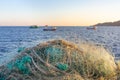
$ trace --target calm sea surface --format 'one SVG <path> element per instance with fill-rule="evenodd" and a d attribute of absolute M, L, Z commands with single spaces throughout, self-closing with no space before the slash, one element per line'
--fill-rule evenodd
<path fill-rule="evenodd" d="M 120 57 L 120 27 L 98 27 L 97 30 L 87 30 L 86 27 L 58 27 L 56 31 L 43 31 L 43 27 L 42 27 L 35 29 L 31 29 L 28 27 L 7 27 L 3 26 L 5 27 L 0 27 L 0 64 L 3 64 L 5 60 L 6 61 L 7 61 L 11 58 L 17 54 L 18 54 L 17 51 L 19 47 L 31 47 L 37 45 L 39 43 L 53 39 L 63 39 L 75 42 L 76 43 L 77 43 L 81 40 L 83 40 L 93 42 L 95 43 L 104 45 L 107 48 L 114 54 L 116 58 Z"/>

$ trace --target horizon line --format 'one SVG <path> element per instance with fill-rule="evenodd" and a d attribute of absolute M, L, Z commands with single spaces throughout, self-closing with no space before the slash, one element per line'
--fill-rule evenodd
<path fill-rule="evenodd" d="M 32 25 L 9 25 L 11 26 L 7 25 L 0 25 L 0 27 L 23 27 L 34 26 Z M 60 27 L 61 26 L 66 27 L 70 26 L 68 27 L 86 27 L 88 26 L 76 25 L 78 26 L 72 25 L 62 25 L 58 26 L 58 25 L 55 27 Z M 36 25 L 40 27 L 46 26 L 44 25 Z M 47 25 L 50 26 L 56 26 L 54 25 Z M 90 26 L 90 25 L 89 24 L 89 26 Z"/>

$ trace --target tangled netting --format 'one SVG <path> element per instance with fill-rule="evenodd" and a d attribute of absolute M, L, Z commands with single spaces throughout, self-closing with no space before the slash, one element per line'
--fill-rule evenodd
<path fill-rule="evenodd" d="M 87 46 L 86 44 L 80 44 L 81 48 L 76 45 L 72 43 L 62 40 L 55 40 L 53 41 L 49 41 L 45 43 L 41 44 L 38 45 L 32 48 L 25 49 L 25 50 L 21 52 L 21 54 L 16 57 L 16 58 L 5 65 L 0 67 L 0 80 L 83 80 L 88 78 L 91 79 L 96 79 L 100 77 L 104 77 L 107 79 L 108 77 L 111 78 L 115 75 L 116 65 L 115 65 L 113 57 L 104 49 L 99 47 L 92 47 L 92 45 Z M 100 50 L 102 51 L 99 51 Z M 98 51 L 100 52 L 97 52 Z"/>

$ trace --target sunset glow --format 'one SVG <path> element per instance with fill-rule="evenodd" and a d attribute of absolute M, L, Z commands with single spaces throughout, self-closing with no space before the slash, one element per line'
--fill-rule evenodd
<path fill-rule="evenodd" d="M 95 24 L 100 22 L 104 22 L 115 21 L 120 20 L 120 0 L 0 0 L 0 25 L 3 26 L 3 25 L 7 26 L 14 26 L 18 25 L 19 26 L 24 26 L 36 24 L 37 25 L 44 25 L 49 24 L 47 25 L 65 26 L 87 26 Z"/>

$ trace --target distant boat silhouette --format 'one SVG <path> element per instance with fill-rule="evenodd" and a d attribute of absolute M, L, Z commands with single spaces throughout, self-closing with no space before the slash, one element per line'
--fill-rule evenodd
<path fill-rule="evenodd" d="M 48 27 L 48 25 L 45 25 L 46 28 L 43 29 L 43 31 L 55 31 L 56 29 L 56 27 Z"/>
<path fill-rule="evenodd" d="M 91 27 L 87 27 L 88 30 L 92 30 L 90 29 L 95 30 L 98 28 L 95 26 Z"/>
<path fill-rule="evenodd" d="M 28 28 L 38 28 L 38 26 L 37 25 L 33 25 Z"/>

